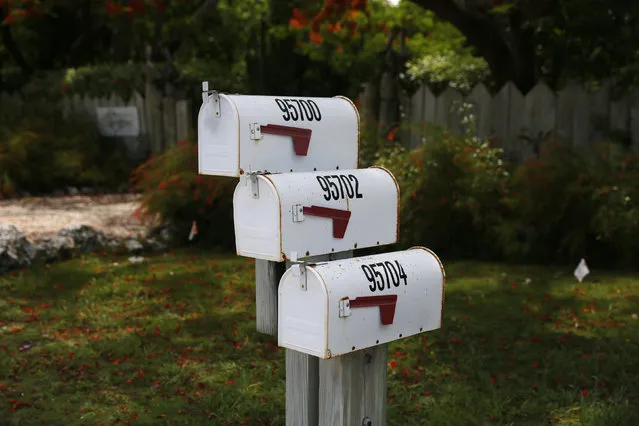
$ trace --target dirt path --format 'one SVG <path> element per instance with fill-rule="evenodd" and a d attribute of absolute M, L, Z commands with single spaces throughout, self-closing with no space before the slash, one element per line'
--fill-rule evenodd
<path fill-rule="evenodd" d="M 137 218 L 133 214 L 140 204 L 140 196 L 132 194 L 116 194 L 116 195 L 37 197 L 0 201 L 0 223 L 7 223 L 15 225 L 18 229 L 29 236 L 53 234 L 66 227 L 74 225 L 87 225 L 99 230 L 110 236 L 124 237 L 146 232 L 152 224 L 151 221 L 143 221 Z"/>

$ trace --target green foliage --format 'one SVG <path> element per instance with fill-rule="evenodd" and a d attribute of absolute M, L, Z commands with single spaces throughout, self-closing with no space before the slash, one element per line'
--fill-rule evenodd
<path fill-rule="evenodd" d="M 472 48 L 467 45 L 466 39 L 453 25 L 448 22 L 437 19 L 431 11 L 425 11 L 409 1 L 402 1 L 395 13 L 415 23 L 417 33 L 410 38 L 409 47 L 412 57 L 407 66 L 406 79 L 412 82 L 418 82 L 428 84 L 432 89 L 439 90 L 449 86 L 464 91 L 468 91 L 478 83 L 487 81 L 491 75 L 486 62 L 482 57 L 476 56 Z"/>
<path fill-rule="evenodd" d="M 632 266 L 639 252 L 639 244 L 634 236 L 639 228 L 639 211 L 636 206 L 637 191 L 639 187 L 637 162 L 639 158 L 612 144 L 600 144 L 590 148 L 580 147 L 574 148 L 562 142 L 549 141 L 541 150 L 539 157 L 526 161 L 513 174 L 508 193 L 503 199 L 507 215 L 496 229 L 496 234 L 508 258 L 514 260 L 522 259 L 541 262 L 565 262 L 584 257 L 609 266 Z"/>
<path fill-rule="evenodd" d="M 445 256 L 545 263 L 574 263 L 584 256 L 591 265 L 610 267 L 636 267 L 636 259 L 639 254 L 639 209 L 637 202 L 639 187 L 639 157 L 616 144 L 601 144 L 590 147 L 572 147 L 559 141 L 543 140 L 538 155 L 517 166 L 504 163 L 501 150 L 491 148 L 488 142 L 473 137 L 474 116 L 466 115 L 466 136 L 452 136 L 435 127 L 423 129 L 424 145 L 411 151 L 394 142 L 383 141 L 375 163 L 391 170 L 399 182 L 401 193 L 401 231 L 402 245 L 426 245 Z"/>
<path fill-rule="evenodd" d="M 487 142 L 471 136 L 453 136 L 436 127 L 427 127 L 422 129 L 424 144 L 411 152 L 397 145 L 390 147 L 380 154 L 377 164 L 386 167 L 393 172 L 399 182 L 401 193 L 401 238 L 404 246 L 424 244 L 445 256 L 484 258 L 496 255 L 496 246 L 487 243 L 499 204 L 501 193 L 508 180 L 508 173 L 504 168 L 500 149 L 490 148 Z"/>
<path fill-rule="evenodd" d="M 414 81 L 420 81 L 428 85 L 436 90 L 440 90 L 445 87 L 450 87 L 468 92 L 477 84 L 488 80 L 490 72 L 484 59 L 473 56 L 466 52 L 457 52 L 450 50 L 445 50 L 435 53 L 428 53 L 415 60 L 411 61 L 407 72 L 410 79 Z"/>
<path fill-rule="evenodd" d="M 177 244 L 187 243 L 193 220 L 197 223 L 198 233 L 195 241 L 204 245 L 232 247 L 234 243 L 234 232 L 232 212 L 232 197 L 236 181 L 230 178 L 198 175 L 197 145 L 189 141 L 181 141 L 176 145 L 168 148 L 163 155 L 151 158 L 133 172 L 132 179 L 136 189 L 142 192 L 143 197 L 141 214 L 158 215 L 162 221 L 171 225 L 173 242 Z"/>
<path fill-rule="evenodd" d="M 126 100 L 130 99 L 134 92 L 144 93 L 144 70 L 142 65 L 131 62 L 123 64 L 104 64 L 59 70 L 47 71 L 41 71 L 32 76 L 27 76 L 17 68 L 1 68 L 0 72 L 8 93 L 15 92 L 29 100 L 48 101 L 57 101 L 75 95 L 104 98 L 116 95 Z"/>
<path fill-rule="evenodd" d="M 25 191 L 33 193 L 45 193 L 68 186 L 87 186 L 113 189 L 126 181 L 130 164 L 123 152 L 111 142 L 101 138 L 95 125 L 85 116 L 75 114 L 63 115 L 60 111 L 45 105 L 36 105 L 25 115 L 15 114 L 9 126 L 0 126 L 0 195 L 10 195 L 18 191 Z M 12 114 L 3 114 L 4 119 Z"/>

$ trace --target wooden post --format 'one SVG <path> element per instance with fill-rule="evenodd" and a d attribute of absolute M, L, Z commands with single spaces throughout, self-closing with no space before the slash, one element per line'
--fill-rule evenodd
<path fill-rule="evenodd" d="M 255 259 L 255 265 L 256 287 L 256 327 L 258 332 L 273 336 L 277 336 L 278 318 L 278 301 L 277 294 L 279 281 L 285 270 L 285 262 L 273 262 L 259 259 Z"/>
<path fill-rule="evenodd" d="M 286 349 L 285 355 L 286 361 L 286 426 L 321 426 L 330 424 L 320 422 L 319 407 L 320 396 L 319 369 L 319 358 L 292 350 Z M 352 251 L 348 251 L 329 255 L 313 256 L 302 260 L 311 263 L 332 260 L 344 259 L 352 257 Z M 286 261 L 288 270 L 290 263 Z"/>
<path fill-rule="evenodd" d="M 326 423 L 318 423 L 319 397 L 319 358 L 289 349 L 286 349 L 285 353 L 286 375 L 286 426 L 312 426 L 329 425 Z"/>
<path fill-rule="evenodd" d="M 319 360 L 319 425 L 344 426 L 386 426 L 386 415 L 387 343 L 326 360 Z M 352 251 L 331 255 L 330 260 L 352 258 Z"/>
<path fill-rule="evenodd" d="M 335 426 L 386 426 L 386 373 L 388 345 L 384 344 L 327 360 L 319 360 L 319 424 Z"/>

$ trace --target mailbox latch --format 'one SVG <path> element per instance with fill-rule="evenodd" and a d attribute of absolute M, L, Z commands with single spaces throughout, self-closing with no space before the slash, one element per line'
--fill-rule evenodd
<path fill-rule="evenodd" d="M 263 137 L 261 129 L 261 125 L 258 123 L 251 123 L 249 124 L 250 136 L 250 140 L 255 140 L 257 141 L 262 139 Z"/>
<path fill-rule="evenodd" d="M 350 299 L 347 298 L 339 300 L 339 316 L 340 318 L 349 317 L 351 314 L 350 303 Z"/>
<path fill-rule="evenodd" d="M 293 222 L 300 222 L 304 220 L 304 212 L 303 205 L 299 204 L 293 205 L 292 212 Z"/>

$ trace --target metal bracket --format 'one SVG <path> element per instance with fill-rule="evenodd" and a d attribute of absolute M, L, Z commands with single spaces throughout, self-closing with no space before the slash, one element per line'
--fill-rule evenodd
<path fill-rule="evenodd" d="M 350 301 L 347 297 L 346 299 L 343 299 L 339 300 L 339 318 L 343 318 L 347 317 L 351 315 L 350 305 Z"/>
<path fill-rule="evenodd" d="M 303 207 L 301 204 L 297 204 L 292 206 L 292 212 L 293 222 L 300 222 L 304 220 L 304 216 Z"/>
<path fill-rule="evenodd" d="M 207 81 L 202 82 L 202 99 L 203 103 L 207 103 L 212 102 L 215 113 L 216 118 L 220 118 L 221 114 L 219 94 L 216 90 L 209 90 L 208 80 Z"/>
<path fill-rule="evenodd" d="M 372 419 L 371 419 L 368 417 L 364 417 L 363 421 L 362 422 L 362 426 L 372 426 L 373 424 Z"/>
<path fill-rule="evenodd" d="M 249 173 L 247 177 L 250 183 L 252 193 L 252 197 L 257 200 L 259 197 L 258 173 Z"/>
<path fill-rule="evenodd" d="M 263 135 L 261 131 L 261 125 L 258 123 L 251 123 L 249 124 L 250 134 L 250 138 L 251 140 L 255 140 L 257 141 L 262 139 Z"/>
<path fill-rule="evenodd" d="M 306 262 L 302 261 L 298 261 L 297 252 L 291 252 L 290 256 L 290 260 L 293 276 L 298 277 L 301 290 L 307 291 L 307 279 L 306 266 Z"/>

